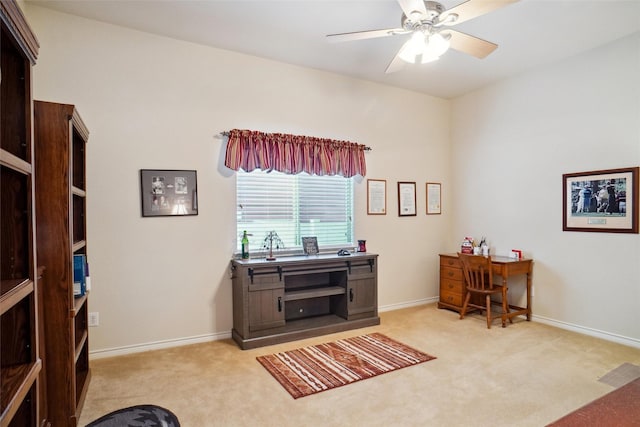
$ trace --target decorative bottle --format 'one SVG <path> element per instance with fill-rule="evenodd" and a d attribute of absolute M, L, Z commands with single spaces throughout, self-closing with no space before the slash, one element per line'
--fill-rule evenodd
<path fill-rule="evenodd" d="M 241 242 L 242 249 L 241 256 L 242 259 L 249 259 L 249 242 L 247 232 L 248 231 L 244 230 Z"/>

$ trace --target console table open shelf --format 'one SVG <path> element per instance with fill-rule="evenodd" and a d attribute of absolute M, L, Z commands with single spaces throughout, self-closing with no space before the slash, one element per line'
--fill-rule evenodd
<path fill-rule="evenodd" d="M 235 260 L 231 262 L 233 290 L 233 326 L 232 337 L 242 349 L 247 349 L 347 330 L 380 324 L 377 309 L 377 254 L 357 253 L 350 256 L 324 255 L 283 257 L 273 261 L 263 259 Z"/>

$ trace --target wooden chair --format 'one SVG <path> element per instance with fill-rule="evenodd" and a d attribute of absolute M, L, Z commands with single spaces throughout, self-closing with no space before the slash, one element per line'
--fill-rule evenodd
<path fill-rule="evenodd" d="M 492 265 L 490 256 L 481 256 L 458 253 L 459 260 L 460 260 L 466 285 L 467 292 L 460 315 L 460 319 L 463 319 L 469 307 L 481 310 L 486 310 L 487 314 L 487 327 L 490 328 L 492 323 L 491 302 L 491 296 L 501 294 L 502 300 L 502 313 L 501 317 L 502 323 L 502 327 L 506 327 L 506 315 L 509 311 L 507 296 L 507 288 L 501 285 L 493 284 Z M 485 297 L 485 306 L 477 304 L 471 301 L 471 295 L 481 295 Z"/>

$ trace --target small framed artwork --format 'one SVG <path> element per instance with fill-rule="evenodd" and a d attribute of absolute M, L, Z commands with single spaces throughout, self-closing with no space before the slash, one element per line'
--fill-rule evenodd
<path fill-rule="evenodd" d="M 625 168 L 563 174 L 563 231 L 575 231 L 625 233 L 638 233 L 638 181 L 639 167 Z"/>
<path fill-rule="evenodd" d="M 161 216 L 179 216 L 198 215 L 197 190 L 197 174 L 195 170 L 164 170 L 140 169 L 142 217 Z"/>
<path fill-rule="evenodd" d="M 316 255 L 320 252 L 319 251 L 317 240 L 317 237 L 302 237 L 302 244 L 305 256 L 306 255 Z"/>
<path fill-rule="evenodd" d="M 368 179 L 367 182 L 367 215 L 386 215 L 386 180 Z"/>
<path fill-rule="evenodd" d="M 426 182 L 426 215 L 434 215 L 441 214 L 441 183 L 432 183 Z"/>
<path fill-rule="evenodd" d="M 398 216 L 417 216 L 416 207 L 416 182 L 398 182 Z"/>

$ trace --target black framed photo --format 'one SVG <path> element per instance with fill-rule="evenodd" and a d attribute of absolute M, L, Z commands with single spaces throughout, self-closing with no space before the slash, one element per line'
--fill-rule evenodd
<path fill-rule="evenodd" d="M 626 233 L 638 233 L 638 175 L 640 167 L 625 168 L 563 174 L 563 231 L 576 231 Z"/>
<path fill-rule="evenodd" d="M 302 244 L 305 256 L 306 255 L 316 255 L 320 252 L 319 251 L 317 240 L 317 237 L 302 237 Z"/>
<path fill-rule="evenodd" d="M 143 217 L 158 216 L 185 216 L 198 214 L 197 189 L 197 174 L 195 170 L 166 170 L 140 169 L 142 215 Z"/>
<path fill-rule="evenodd" d="M 398 182 L 398 216 L 417 216 L 416 205 L 416 182 Z"/>

